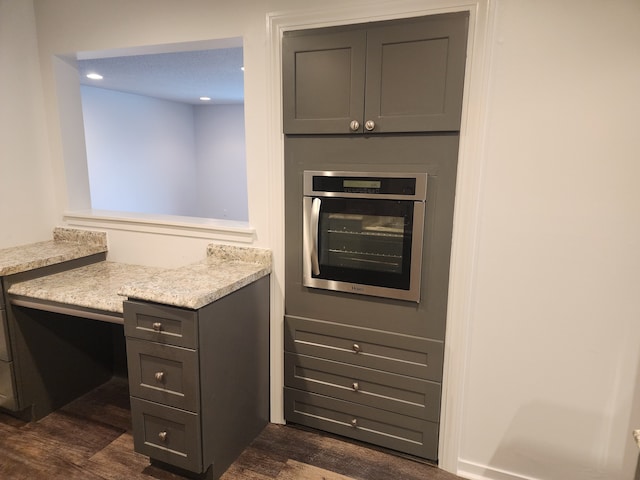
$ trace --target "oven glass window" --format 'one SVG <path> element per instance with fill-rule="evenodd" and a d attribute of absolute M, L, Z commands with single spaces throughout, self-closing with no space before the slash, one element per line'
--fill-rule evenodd
<path fill-rule="evenodd" d="M 407 201 L 335 198 L 323 198 L 318 227 L 318 248 L 320 268 L 320 274 L 313 277 L 348 282 L 405 289 L 409 290 L 411 242 L 413 214 L 413 202 Z"/>

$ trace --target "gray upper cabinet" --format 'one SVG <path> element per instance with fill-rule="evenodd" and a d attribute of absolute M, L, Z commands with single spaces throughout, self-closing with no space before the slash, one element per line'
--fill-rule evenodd
<path fill-rule="evenodd" d="M 283 39 L 283 125 L 285 134 L 335 134 L 456 131 L 460 128 L 468 22 L 468 12 L 462 12 L 392 21 L 378 22 L 353 26 L 286 32 Z"/>
<path fill-rule="evenodd" d="M 364 110 L 366 36 L 363 30 L 349 31 L 337 30 L 332 28 L 301 33 L 288 31 L 283 40 L 283 101 L 284 129 L 285 133 L 351 133 L 350 124 L 354 120 L 358 121 L 358 131 L 362 132 L 361 120 Z"/>

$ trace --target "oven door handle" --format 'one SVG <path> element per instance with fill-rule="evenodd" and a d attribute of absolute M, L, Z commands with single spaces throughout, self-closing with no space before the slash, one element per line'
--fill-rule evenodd
<path fill-rule="evenodd" d="M 313 199 L 312 203 L 309 228 L 309 248 L 312 271 L 315 276 L 320 274 L 318 254 L 318 233 L 319 219 L 321 204 L 321 199 L 317 197 Z"/>

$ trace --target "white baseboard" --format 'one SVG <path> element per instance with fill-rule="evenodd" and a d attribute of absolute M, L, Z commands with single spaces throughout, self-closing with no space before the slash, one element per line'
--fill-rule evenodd
<path fill-rule="evenodd" d="M 460 459 L 459 458 L 458 463 L 457 475 L 469 480 L 541 480 L 533 477 L 526 476 L 505 470 L 494 468 L 484 465 Z"/>

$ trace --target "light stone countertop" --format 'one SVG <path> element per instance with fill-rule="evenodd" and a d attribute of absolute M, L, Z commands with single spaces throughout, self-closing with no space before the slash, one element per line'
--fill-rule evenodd
<path fill-rule="evenodd" d="M 128 282 L 119 289 L 119 294 L 126 297 L 192 309 L 200 308 L 271 273 L 271 251 L 266 249 L 218 245 L 209 245 L 206 258 L 199 262 L 174 269 L 168 269 L 140 281 Z"/>
<path fill-rule="evenodd" d="M 8 290 L 9 295 L 44 301 L 122 314 L 124 298 L 117 293 L 124 283 L 134 280 L 142 280 L 165 270 L 161 268 L 126 264 L 106 261 L 102 261 L 85 266 L 13 284 Z"/>
<path fill-rule="evenodd" d="M 106 233 L 65 228 L 55 228 L 53 232 L 53 240 L 34 243 L 27 245 L 8 248 L 0 250 L 0 276 L 6 276 L 89 256 L 107 252 L 107 242 Z"/>
<path fill-rule="evenodd" d="M 197 309 L 271 273 L 271 252 L 265 249 L 216 245 L 210 245 L 207 250 L 207 256 L 199 262 L 174 269 L 125 264 L 105 261 L 51 275 L 13 284 L 8 291 L 9 295 L 122 314 L 124 298 L 143 300 L 192 309 Z"/>

